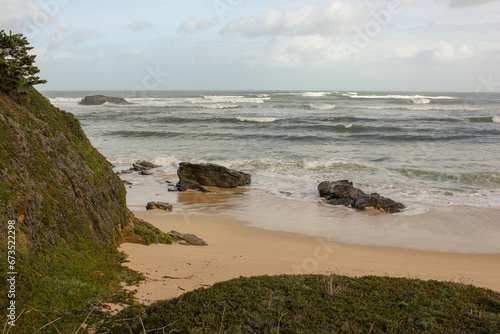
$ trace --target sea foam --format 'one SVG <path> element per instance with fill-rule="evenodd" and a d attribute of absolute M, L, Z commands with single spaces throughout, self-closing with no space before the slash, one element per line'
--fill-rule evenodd
<path fill-rule="evenodd" d="M 238 120 L 242 122 L 247 122 L 266 123 L 272 123 L 278 120 L 280 120 L 280 118 L 270 117 L 237 117 L 237 121 Z"/>
<path fill-rule="evenodd" d="M 332 104 L 311 104 L 309 105 L 312 109 L 321 110 L 332 110 L 336 108 L 336 105 Z"/>
<path fill-rule="evenodd" d="M 305 92 L 301 94 L 304 97 L 323 97 L 328 95 L 330 93 L 328 92 Z"/>

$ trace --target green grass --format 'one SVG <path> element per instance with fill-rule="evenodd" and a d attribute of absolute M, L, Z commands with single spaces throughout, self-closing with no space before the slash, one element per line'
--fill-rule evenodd
<path fill-rule="evenodd" d="M 157 243 L 167 244 L 171 244 L 174 242 L 169 235 L 162 232 L 157 228 L 149 223 L 139 219 L 135 219 L 135 224 L 134 233 L 139 236 L 143 239 L 146 245 L 156 244 Z"/>
<path fill-rule="evenodd" d="M 106 326 L 113 333 L 130 333 L 129 328 L 135 333 L 143 333 L 143 327 L 151 333 L 361 333 L 500 333 L 500 294 L 489 290 L 453 283 L 400 278 L 374 277 L 352 278 L 334 275 L 328 276 L 316 275 L 284 276 L 241 278 L 217 284 L 207 289 L 199 289 L 172 300 L 158 302 L 148 307 L 137 306 L 126 309 Z"/>

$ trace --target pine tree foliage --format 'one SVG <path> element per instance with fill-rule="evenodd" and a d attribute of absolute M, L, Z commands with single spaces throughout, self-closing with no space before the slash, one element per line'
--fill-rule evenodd
<path fill-rule="evenodd" d="M 33 49 L 25 37 L 21 34 L 12 34 L 11 31 L 8 35 L 4 30 L 0 30 L 0 89 L 6 91 L 22 91 L 29 86 L 46 83 L 46 81 L 35 75 L 41 71 L 34 64 L 36 55 L 29 55 L 28 51 Z"/>

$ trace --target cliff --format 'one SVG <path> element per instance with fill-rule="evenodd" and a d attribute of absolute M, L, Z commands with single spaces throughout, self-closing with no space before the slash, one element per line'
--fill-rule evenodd
<path fill-rule="evenodd" d="M 119 265 L 123 257 L 117 251 L 117 245 L 124 241 L 147 243 L 162 241 L 166 243 L 168 238 L 150 225 L 135 218 L 126 206 L 126 191 L 120 180 L 112 170 L 111 165 L 90 143 L 81 128 L 79 121 L 71 114 L 56 108 L 33 88 L 29 88 L 28 93 L 19 98 L 12 97 L 7 93 L 0 91 L 0 223 L 0 248 L 4 254 L 7 250 L 8 221 L 16 221 L 15 268 L 17 274 L 15 288 L 15 301 L 20 309 L 42 309 L 47 312 L 74 307 L 81 307 L 95 298 L 106 298 L 119 291 L 119 285 L 123 277 L 134 277 L 133 273 Z M 0 287 L 3 296 L 7 295 L 6 275 L 7 259 L 3 255 L 0 260 L 2 270 Z M 2 311 L 7 308 L 3 297 L 1 303 Z M 32 315 L 24 315 L 19 321 Z"/>

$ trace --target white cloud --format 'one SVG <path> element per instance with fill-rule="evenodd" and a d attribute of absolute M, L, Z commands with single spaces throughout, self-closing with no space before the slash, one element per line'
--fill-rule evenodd
<path fill-rule="evenodd" d="M 58 29 L 55 34 L 54 34 L 50 37 L 49 38 L 49 44 L 48 48 L 49 50 L 53 50 L 57 49 L 62 45 L 68 41 L 68 35 L 71 29 L 72 29 L 69 24 L 65 23 L 61 23 L 59 24 L 58 25 Z"/>
<path fill-rule="evenodd" d="M 346 33 L 355 31 L 363 26 L 369 17 L 370 10 L 373 10 L 373 4 L 368 1 L 363 2 L 357 5 L 341 0 L 332 0 L 327 3 L 309 3 L 288 9 L 280 7 L 271 8 L 263 12 L 257 17 L 248 17 L 236 19 L 229 23 L 223 30 L 224 33 L 240 34 L 248 36 L 277 35 L 306 35 L 340 33 Z"/>
<path fill-rule="evenodd" d="M 141 21 L 139 22 L 134 22 L 127 25 L 128 28 L 134 31 L 142 31 L 154 28 L 154 25 L 146 21 Z"/>
<path fill-rule="evenodd" d="M 196 33 L 203 30 L 208 29 L 218 24 L 219 20 L 215 18 L 205 18 L 200 20 L 190 19 L 182 23 L 180 27 L 180 30 L 185 32 L 192 33 Z"/>
<path fill-rule="evenodd" d="M 37 60 L 47 62 L 53 62 L 69 60 L 85 61 L 86 62 L 93 60 L 94 58 L 93 56 L 69 51 L 65 50 L 51 50 L 43 48 L 37 48 L 36 50 L 37 56 Z"/>
<path fill-rule="evenodd" d="M 466 7 L 477 6 L 492 2 L 496 2 L 500 0 L 450 0 L 449 7 L 454 8 Z"/>
<path fill-rule="evenodd" d="M 125 48 L 120 51 L 120 58 L 133 58 L 137 57 L 141 55 L 141 48 L 138 46 L 134 47 L 131 47 Z"/>
<path fill-rule="evenodd" d="M 104 59 L 106 58 L 106 54 L 104 50 L 100 50 L 96 52 L 95 57 L 98 59 Z"/>
<path fill-rule="evenodd" d="M 420 51 L 413 56 L 413 61 L 417 63 L 424 64 L 428 64 L 451 63 L 460 60 L 468 59 L 473 57 L 475 53 L 473 48 L 465 44 L 456 46 L 446 41 L 442 41 L 430 48 L 425 49 Z"/>
<path fill-rule="evenodd" d="M 75 44 L 85 43 L 86 42 L 92 38 L 101 36 L 101 33 L 97 31 L 89 29 L 81 29 L 74 31 L 71 36 L 71 42 Z"/>
<path fill-rule="evenodd" d="M 53 35 L 49 37 L 48 42 L 49 40 L 48 51 L 53 50 L 61 48 L 64 44 L 71 44 L 74 46 L 79 44 L 84 43 L 93 37 L 100 36 L 100 33 L 89 29 L 81 29 L 77 30 L 68 23 L 59 23 L 57 27 L 57 31 Z"/>
<path fill-rule="evenodd" d="M 461 59 L 466 59 L 472 57 L 474 53 L 470 47 L 466 45 L 455 46 L 449 43 L 442 41 L 434 48 L 434 58 L 438 61 L 451 61 Z"/>
<path fill-rule="evenodd" d="M 32 2 L 21 0 L 5 0 L 0 2 L 0 26 L 6 30 L 11 30 L 16 33 L 22 33 L 26 35 L 35 34 L 37 30 L 47 25 L 57 21 L 56 13 L 53 8 L 45 8 Z"/>

